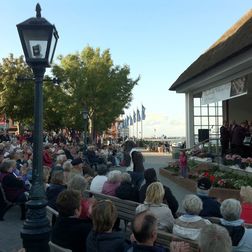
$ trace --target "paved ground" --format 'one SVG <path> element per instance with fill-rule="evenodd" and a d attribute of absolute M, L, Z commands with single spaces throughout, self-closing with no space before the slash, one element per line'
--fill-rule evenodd
<path fill-rule="evenodd" d="M 5 221 L 0 222 L 0 252 L 15 252 L 22 247 L 22 241 L 20 237 L 20 231 L 22 227 L 23 222 L 19 219 L 20 217 L 20 208 L 17 206 L 9 210 L 5 217 Z M 142 154 L 144 154 L 145 160 L 144 164 L 145 168 L 155 168 L 159 175 L 159 168 L 165 167 L 171 159 L 171 154 L 155 153 L 150 153 L 146 152 Z M 159 180 L 165 185 L 169 186 L 180 204 L 184 196 L 190 192 L 178 186 L 171 181 L 163 177 L 159 177 Z"/>
<path fill-rule="evenodd" d="M 0 252 L 14 252 L 18 251 L 18 249 L 22 248 L 22 242 L 20 236 L 20 231 L 22 227 L 23 221 L 20 220 L 21 214 L 20 208 L 19 206 L 15 206 L 6 213 L 4 221 L 0 221 Z"/>

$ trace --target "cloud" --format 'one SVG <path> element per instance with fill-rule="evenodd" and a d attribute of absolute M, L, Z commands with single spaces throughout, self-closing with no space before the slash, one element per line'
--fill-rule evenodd
<path fill-rule="evenodd" d="M 160 137 L 163 135 L 170 137 L 178 136 L 179 137 L 184 137 L 185 135 L 185 126 L 186 124 L 184 115 L 178 115 L 168 116 L 167 114 L 159 113 L 148 113 L 146 116 L 146 120 L 143 121 L 143 137 Z M 134 134 L 136 137 L 137 128 L 135 123 L 134 128 Z M 138 125 L 139 132 L 141 132 L 141 122 L 139 122 Z M 133 128 L 131 131 L 133 135 Z"/>

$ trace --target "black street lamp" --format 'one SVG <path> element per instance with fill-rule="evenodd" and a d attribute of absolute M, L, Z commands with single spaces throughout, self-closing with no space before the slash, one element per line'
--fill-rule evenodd
<path fill-rule="evenodd" d="M 49 23 L 46 19 L 41 17 L 41 9 L 39 3 L 36 6 L 36 17 L 33 17 L 17 25 L 17 27 L 27 64 L 32 68 L 34 74 L 35 80 L 34 107 L 34 132 L 33 159 L 32 182 L 32 186 L 27 204 L 27 215 L 21 234 L 23 241 L 23 245 L 27 252 L 45 252 L 50 251 L 48 244 L 49 240 L 50 230 L 49 222 L 46 216 L 46 208 L 47 202 L 44 189 L 43 178 L 42 154 L 43 148 L 43 92 L 42 88 L 43 84 L 43 79 L 46 67 L 50 67 L 55 51 L 58 38 L 58 34 L 55 26 Z"/>
<path fill-rule="evenodd" d="M 87 160 L 86 154 L 87 156 L 87 127 L 88 113 L 88 109 L 85 105 L 83 111 L 84 127 L 84 132 L 83 147 L 83 158 L 86 162 L 87 161 L 86 158 Z"/>

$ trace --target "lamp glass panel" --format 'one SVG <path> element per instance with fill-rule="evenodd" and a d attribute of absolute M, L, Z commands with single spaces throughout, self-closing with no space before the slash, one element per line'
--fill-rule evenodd
<path fill-rule="evenodd" d="M 28 57 L 32 59 L 45 59 L 46 57 L 47 46 L 48 44 L 48 40 L 50 32 L 47 30 L 24 30 L 23 32 L 26 48 L 28 53 Z"/>
<path fill-rule="evenodd" d="M 55 35 L 55 31 L 53 31 L 51 43 L 49 51 L 49 62 L 51 63 L 53 59 L 53 54 L 55 50 L 57 39 L 56 41 Z"/>

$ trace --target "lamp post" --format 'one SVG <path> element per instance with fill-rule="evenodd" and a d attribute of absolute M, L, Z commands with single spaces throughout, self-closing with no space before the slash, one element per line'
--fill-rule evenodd
<path fill-rule="evenodd" d="M 83 158 L 86 162 L 87 160 L 86 161 L 87 156 L 86 158 L 87 152 L 87 125 L 88 113 L 88 109 L 85 105 L 83 111 L 84 127 L 84 132 L 83 147 Z"/>
<path fill-rule="evenodd" d="M 21 236 L 23 240 L 23 245 L 27 252 L 49 252 L 49 248 L 48 244 L 49 240 L 50 230 L 49 222 L 46 216 L 46 207 L 47 203 L 43 181 L 42 151 L 43 145 L 43 92 L 42 88 L 43 84 L 43 79 L 46 67 L 50 67 L 56 47 L 58 38 L 58 34 L 55 26 L 49 23 L 46 19 L 41 17 L 41 9 L 39 3 L 36 6 L 36 17 L 33 17 L 17 25 L 17 27 L 21 42 L 27 64 L 32 68 L 34 74 L 35 80 L 34 105 L 34 134 L 33 156 L 32 185 L 27 206 L 27 215 L 21 232 Z"/>

